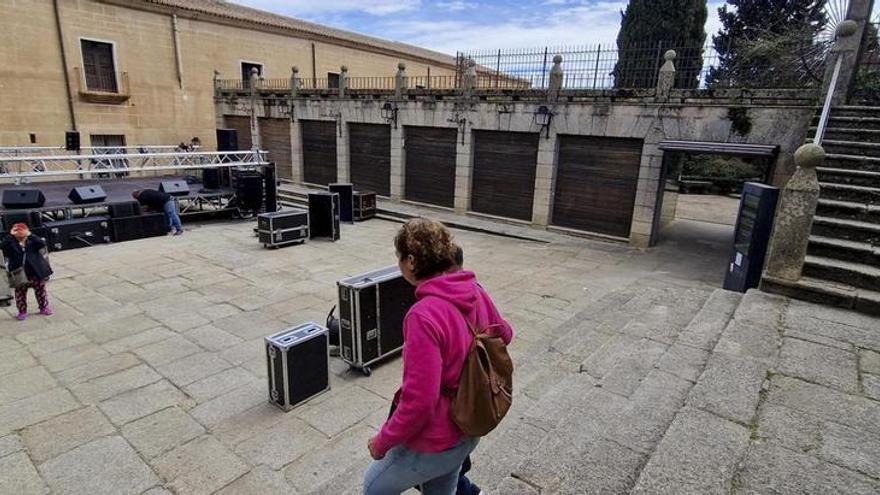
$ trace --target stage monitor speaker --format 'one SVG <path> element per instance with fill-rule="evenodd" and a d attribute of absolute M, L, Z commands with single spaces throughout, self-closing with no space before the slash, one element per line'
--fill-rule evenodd
<path fill-rule="evenodd" d="M 236 179 L 236 194 L 240 208 L 249 211 L 259 211 L 263 205 L 263 176 L 258 173 L 239 173 Z"/>
<path fill-rule="evenodd" d="M 173 196 L 183 196 L 188 195 L 190 191 L 189 186 L 186 180 L 166 180 L 160 182 L 159 191 L 167 193 Z"/>
<path fill-rule="evenodd" d="M 221 188 L 221 172 L 219 168 L 208 168 L 206 169 L 202 169 L 202 185 L 203 189 L 208 190 L 217 190 Z"/>
<path fill-rule="evenodd" d="M 274 212 L 278 211 L 277 202 L 276 166 L 274 161 L 264 168 L 264 174 L 265 206 L 265 212 Z"/>
<path fill-rule="evenodd" d="M 161 236 L 166 235 L 169 229 L 168 223 L 164 213 L 147 213 L 149 214 L 112 218 L 110 220 L 111 228 L 114 242 L 120 242 L 150 237 Z"/>
<path fill-rule="evenodd" d="M 45 203 L 45 196 L 41 190 L 33 189 L 20 189 L 15 188 L 4 190 L 0 201 L 5 208 L 16 209 L 41 208 Z"/>
<path fill-rule="evenodd" d="M 34 229 L 42 226 L 42 217 L 38 211 L 18 211 L 14 212 L 7 212 L 2 215 L 2 226 L 3 232 L 9 232 L 13 225 L 17 223 L 24 223 L 33 231 Z"/>
<path fill-rule="evenodd" d="M 217 141 L 217 151 L 238 151 L 238 146 L 237 131 L 234 129 L 216 129 Z"/>
<path fill-rule="evenodd" d="M 100 185 L 78 186 L 71 190 L 68 197 L 74 204 L 84 204 L 101 202 L 106 200 L 107 196 L 103 189 Z"/>
<path fill-rule="evenodd" d="M 108 213 L 111 218 L 130 217 L 140 215 L 141 211 L 140 204 L 136 201 L 127 201 L 125 202 L 115 203 L 108 205 Z"/>
<path fill-rule="evenodd" d="M 67 131 L 65 134 L 65 149 L 68 151 L 80 151 L 81 147 L 80 134 L 78 131 Z"/>

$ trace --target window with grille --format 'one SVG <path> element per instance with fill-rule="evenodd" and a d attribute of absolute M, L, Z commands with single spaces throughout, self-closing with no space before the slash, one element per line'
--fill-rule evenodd
<path fill-rule="evenodd" d="M 83 70 L 87 91 L 111 93 L 118 93 L 118 84 L 114 56 L 114 46 L 110 43 L 82 39 L 81 44 L 83 63 Z"/>

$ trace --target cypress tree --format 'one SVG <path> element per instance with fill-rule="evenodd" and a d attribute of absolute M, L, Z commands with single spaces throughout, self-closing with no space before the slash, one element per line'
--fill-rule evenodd
<path fill-rule="evenodd" d="M 695 88 L 698 84 L 702 61 L 703 45 L 706 39 L 705 24 L 708 15 L 706 0 L 630 0 L 625 11 L 621 13 L 621 27 L 617 37 L 618 61 L 614 71 L 615 86 L 621 88 L 649 88 L 655 86 L 658 71 L 663 62 L 663 55 L 667 49 L 676 49 L 676 88 Z"/>
<path fill-rule="evenodd" d="M 719 57 L 718 66 L 711 70 L 708 78 L 710 86 L 730 85 L 742 87 L 750 86 L 792 84 L 796 79 L 809 76 L 810 64 L 824 56 L 816 38 L 826 25 L 825 0 L 727 0 L 727 4 L 718 9 L 722 28 L 713 38 L 713 45 Z"/>

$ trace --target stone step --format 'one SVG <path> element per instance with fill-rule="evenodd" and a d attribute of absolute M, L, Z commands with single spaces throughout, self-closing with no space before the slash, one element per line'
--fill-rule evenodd
<path fill-rule="evenodd" d="M 880 143 L 880 129 L 851 128 L 841 127 L 826 127 L 824 139 L 828 140 L 847 141 L 865 142 Z M 817 130 L 815 126 L 809 128 L 808 137 L 808 141 L 811 142 Z"/>
<path fill-rule="evenodd" d="M 838 140 L 830 139 L 826 136 L 821 145 L 825 149 L 826 153 L 863 156 L 876 157 L 880 157 L 880 143 L 863 141 Z M 810 139 L 806 142 L 812 142 Z"/>
<path fill-rule="evenodd" d="M 820 198 L 817 207 L 817 215 L 828 217 L 862 221 L 864 222 L 880 224 L 880 205 L 871 205 L 864 203 L 824 199 Z"/>
<path fill-rule="evenodd" d="M 852 185 L 827 182 L 819 182 L 820 188 L 820 197 L 824 199 L 829 199 L 846 201 L 861 202 L 871 204 L 880 204 L 880 188 L 877 187 Z"/>
<path fill-rule="evenodd" d="M 867 243 L 817 236 L 810 236 L 808 250 L 808 254 L 815 256 L 869 265 L 869 266 L 880 267 L 880 248 Z"/>
<path fill-rule="evenodd" d="M 761 280 L 761 290 L 805 301 L 824 305 L 850 309 L 870 315 L 880 315 L 880 292 L 857 288 L 847 284 L 836 283 L 804 276 L 799 281 L 792 281 L 765 276 Z"/>
<path fill-rule="evenodd" d="M 850 285 L 854 287 L 874 291 L 880 291 L 880 268 L 866 264 L 818 256 L 808 255 L 805 260 L 803 274 L 808 277 Z"/>
<path fill-rule="evenodd" d="M 869 171 L 880 172 L 880 158 L 864 156 L 860 155 L 842 154 L 828 153 L 823 165 L 830 168 L 842 168 Z"/>
<path fill-rule="evenodd" d="M 873 245 L 880 245 L 880 225 L 873 223 L 857 220 L 851 220 L 827 217 L 816 215 L 813 221 L 812 234 L 824 237 L 847 240 L 865 243 Z"/>
<path fill-rule="evenodd" d="M 880 107 L 867 105 L 841 105 L 832 107 L 831 115 L 837 117 L 875 117 L 880 116 Z"/>
<path fill-rule="evenodd" d="M 880 130 L 880 117 L 874 116 L 850 115 L 838 115 L 832 114 L 827 123 L 827 127 L 838 128 L 874 129 Z M 812 122 L 814 126 L 818 124 L 819 116 L 817 115 Z"/>
<path fill-rule="evenodd" d="M 880 172 L 840 168 L 823 167 L 817 167 L 817 173 L 820 183 L 829 183 L 872 187 L 880 187 Z"/>

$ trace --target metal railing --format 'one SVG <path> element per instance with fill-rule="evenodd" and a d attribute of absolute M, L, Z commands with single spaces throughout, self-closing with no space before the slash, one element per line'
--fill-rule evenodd
<path fill-rule="evenodd" d="M 118 72 L 100 68 L 87 66 L 83 68 L 75 68 L 74 70 L 78 84 L 78 90 L 80 94 L 123 95 L 130 95 L 130 90 L 128 76 L 127 72 Z"/>
<path fill-rule="evenodd" d="M 266 151 L 249 151 L 215 152 L 141 153 L 127 154 L 31 156 L 23 156 L 8 158 L 0 158 L 0 179 L 12 179 L 16 181 L 45 177 L 76 175 L 95 173 L 120 172 L 173 171 L 195 169 L 231 167 L 248 167 L 263 166 L 268 164 Z"/>

